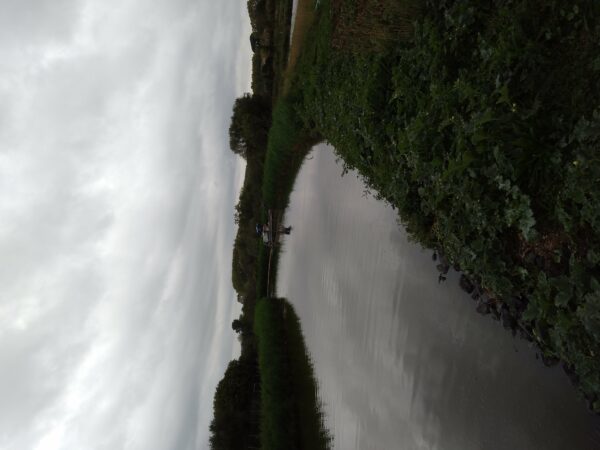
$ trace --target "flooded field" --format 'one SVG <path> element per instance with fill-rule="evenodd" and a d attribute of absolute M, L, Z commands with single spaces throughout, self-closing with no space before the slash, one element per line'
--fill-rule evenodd
<path fill-rule="evenodd" d="M 438 274 L 429 252 L 408 241 L 391 208 L 367 195 L 363 184 L 352 172 L 341 178 L 342 169 L 329 146 L 319 146 L 314 150 L 299 175 L 285 220 L 295 228 L 285 241 L 279 267 L 278 294 L 289 299 L 300 317 L 308 349 L 313 360 L 327 422 L 333 436 L 335 449 L 441 449 L 445 450 L 600 449 L 600 419 L 589 414 L 560 368 L 546 369 L 528 343 L 514 338 L 490 318 L 477 315 L 473 301 L 458 286 L 458 274 L 450 273 L 447 281 L 438 284 Z"/>

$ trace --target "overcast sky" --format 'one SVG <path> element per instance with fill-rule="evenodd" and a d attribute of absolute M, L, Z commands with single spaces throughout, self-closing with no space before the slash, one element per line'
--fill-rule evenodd
<path fill-rule="evenodd" d="M 249 88 L 250 72 L 249 23 L 244 0 L 0 0 L 0 448 L 13 450 L 72 449 L 206 449 L 214 389 L 228 361 L 240 352 L 229 323 L 240 313 L 231 286 L 231 254 L 234 232 L 233 211 L 243 174 L 243 164 L 229 151 L 227 133 L 233 100 Z"/>

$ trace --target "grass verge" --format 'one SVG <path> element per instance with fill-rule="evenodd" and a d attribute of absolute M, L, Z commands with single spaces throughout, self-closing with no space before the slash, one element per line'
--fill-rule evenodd
<path fill-rule="evenodd" d="M 254 331 L 258 340 L 259 368 L 261 380 L 261 446 L 262 450 L 281 449 L 295 450 L 308 449 L 316 450 L 329 448 L 331 440 L 324 428 L 312 367 L 307 353 L 298 318 L 292 306 L 283 299 L 265 298 L 258 302 L 255 314 Z"/>

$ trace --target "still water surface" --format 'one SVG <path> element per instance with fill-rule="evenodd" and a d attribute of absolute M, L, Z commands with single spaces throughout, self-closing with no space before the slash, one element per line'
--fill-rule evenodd
<path fill-rule="evenodd" d="M 391 208 L 364 194 L 364 185 L 351 173 L 341 178 L 342 166 L 336 163 L 331 147 L 317 146 L 298 177 L 286 221 L 295 227 L 285 243 L 279 266 L 278 294 L 288 298 L 300 316 L 308 348 L 314 363 L 328 428 L 334 436 L 336 449 L 350 450 L 354 449 L 539 450 L 600 449 L 600 420 L 589 414 L 560 369 L 546 369 L 525 342 L 515 339 L 491 318 L 477 315 L 471 298 L 459 290 L 457 274 L 450 274 L 446 282 L 440 285 L 431 253 L 408 241 Z"/>

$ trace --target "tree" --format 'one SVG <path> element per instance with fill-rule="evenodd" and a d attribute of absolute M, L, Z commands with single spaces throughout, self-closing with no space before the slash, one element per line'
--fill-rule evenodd
<path fill-rule="evenodd" d="M 218 384 L 213 401 L 213 411 L 214 415 L 210 425 L 210 446 L 212 450 L 237 450 L 247 448 L 258 448 L 259 422 L 259 378 L 255 363 L 241 358 L 230 362 L 223 378 Z"/>
<path fill-rule="evenodd" d="M 246 328 L 245 325 L 242 320 L 238 319 L 236 319 L 232 321 L 232 329 L 237 333 L 244 332 L 245 328 Z"/>
<path fill-rule="evenodd" d="M 253 52 L 256 52 L 261 46 L 260 39 L 257 31 L 250 34 L 250 41 L 251 47 Z"/>
<path fill-rule="evenodd" d="M 258 151 L 266 147 L 267 137 L 270 124 L 270 120 L 271 110 L 269 102 L 264 98 L 246 93 L 241 97 L 237 98 L 234 104 L 229 133 L 231 150 L 246 159 Z"/>
<path fill-rule="evenodd" d="M 266 2 L 263 0 L 247 0 L 247 7 L 251 24 L 252 30 L 256 31 L 263 29 L 268 25 L 269 19 L 266 13 Z"/>

